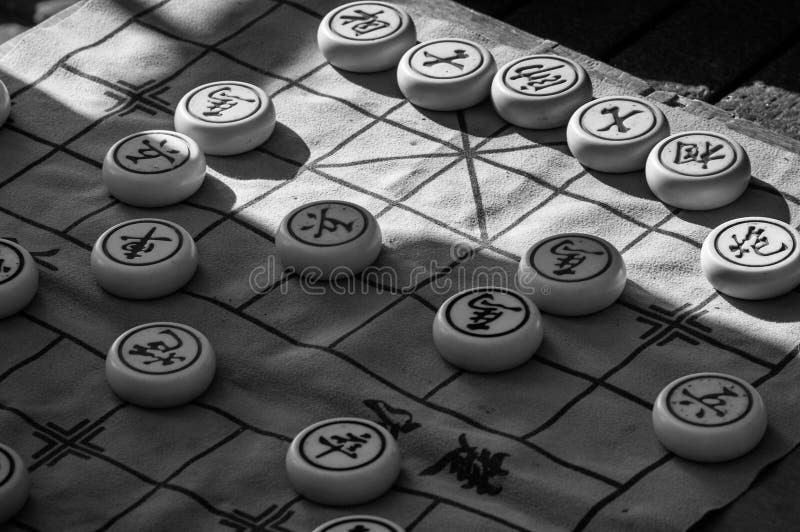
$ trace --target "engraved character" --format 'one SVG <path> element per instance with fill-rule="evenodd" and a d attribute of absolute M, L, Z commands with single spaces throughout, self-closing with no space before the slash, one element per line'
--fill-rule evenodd
<path fill-rule="evenodd" d="M 355 220 L 349 222 L 345 222 L 327 215 L 329 207 L 325 207 L 320 209 L 319 217 L 316 213 L 310 212 L 305 215 L 312 220 L 312 223 L 300 227 L 300 230 L 305 231 L 312 229 L 317 229 L 312 238 L 319 238 L 326 231 L 331 233 L 337 231 L 340 226 L 349 233 L 352 231 Z"/>
<path fill-rule="evenodd" d="M 567 239 L 556 243 L 551 249 L 551 253 L 559 257 L 556 264 L 556 269 L 552 273 L 556 275 L 572 275 L 576 273 L 575 268 L 581 265 L 586 259 L 588 255 L 603 255 L 605 252 L 600 251 L 595 252 L 574 247 L 574 241 Z"/>
<path fill-rule="evenodd" d="M 711 142 L 705 141 L 705 146 L 702 150 L 697 143 L 685 143 L 678 141 L 674 162 L 676 164 L 685 164 L 693 162 L 701 163 L 703 169 L 707 169 L 709 161 L 725 158 L 724 155 L 713 155 L 718 151 L 724 147 L 723 144 L 718 144 L 712 147 Z"/>
<path fill-rule="evenodd" d="M 494 296 L 491 294 L 481 294 L 469 300 L 468 306 L 474 310 L 469 319 L 471 323 L 465 326 L 471 330 L 490 330 L 489 324 L 493 322 L 502 316 L 505 310 L 516 312 L 522 311 L 523 307 L 513 307 L 507 306 L 494 302 Z"/>
<path fill-rule="evenodd" d="M 358 450 L 372 438 L 371 434 L 367 433 L 360 435 L 355 435 L 349 432 L 343 436 L 339 435 L 334 435 L 329 439 L 324 436 L 320 436 L 318 440 L 323 446 L 328 448 L 314 458 L 318 459 L 333 453 L 340 453 L 352 459 L 358 459 Z"/>
<path fill-rule="evenodd" d="M 149 342 L 145 345 L 135 344 L 129 351 L 128 355 L 141 356 L 149 359 L 143 362 L 146 365 L 159 363 L 165 366 L 170 366 L 178 361 L 183 362 L 186 358 L 177 354 L 177 351 L 183 346 L 183 342 L 179 336 L 169 329 L 165 329 L 158 333 L 167 337 L 167 341 L 160 340 Z M 171 343 L 167 342 L 171 339 Z"/>
<path fill-rule="evenodd" d="M 158 228 L 153 227 L 143 236 L 136 236 L 124 235 L 119 238 L 127 242 L 120 247 L 126 252 L 125 257 L 129 259 L 134 259 L 142 256 L 154 250 L 156 246 L 155 241 L 164 241 L 171 242 L 171 239 L 167 237 L 155 237 L 153 235 Z"/>
<path fill-rule="evenodd" d="M 679 401 L 679 404 L 686 406 L 696 405 L 698 409 L 694 414 L 698 419 L 702 419 L 706 416 L 706 412 L 712 412 L 719 417 L 724 417 L 727 413 L 726 407 L 728 406 L 726 398 L 731 397 L 738 397 L 738 394 L 732 389 L 722 385 L 722 391 L 717 393 L 708 393 L 698 397 L 685 388 L 681 390 L 681 395 L 689 398 Z"/>
<path fill-rule="evenodd" d="M 231 87 L 226 86 L 214 90 L 208 93 L 207 98 L 208 100 L 207 111 L 201 113 L 205 116 L 221 116 L 226 111 L 237 105 L 241 102 L 253 103 L 257 100 L 245 98 L 230 94 Z"/>
<path fill-rule="evenodd" d="M 442 58 L 425 50 L 423 53 L 425 57 L 432 58 L 428 61 L 423 62 L 422 66 L 428 67 L 443 63 L 456 67 L 460 70 L 464 70 L 464 65 L 456 62 L 457 60 L 469 58 L 469 54 L 463 49 L 453 50 L 453 55 Z"/>
<path fill-rule="evenodd" d="M 515 76 L 508 78 L 511 80 L 516 80 L 524 77 L 528 80 L 525 86 L 521 87 L 521 90 L 529 90 L 530 87 L 535 91 L 546 89 L 566 82 L 567 80 L 562 77 L 560 73 L 551 73 L 557 69 L 564 68 L 564 65 L 560 65 L 545 67 L 541 64 L 535 64 L 518 67 L 514 69 Z"/>
<path fill-rule="evenodd" d="M 340 16 L 344 21 L 342 24 L 346 26 L 352 23 L 351 29 L 356 36 L 360 36 L 371 32 L 383 29 L 390 26 L 389 22 L 380 19 L 379 15 L 383 14 L 383 9 L 373 13 L 369 13 L 361 9 L 354 10 L 355 15 L 351 14 L 344 14 Z"/>
<path fill-rule="evenodd" d="M 162 157 L 168 161 L 171 167 L 174 165 L 176 159 L 172 155 L 180 153 L 180 150 L 174 150 L 170 147 L 166 145 L 167 141 L 166 138 L 157 144 L 159 145 L 153 145 L 149 139 L 144 139 L 142 143 L 145 147 L 140 148 L 138 151 L 139 156 L 127 155 L 126 158 L 134 164 L 138 164 L 139 160 L 147 159 L 147 160 L 160 158 Z"/>
<path fill-rule="evenodd" d="M 736 258 L 741 258 L 747 253 L 752 252 L 760 256 L 765 257 L 785 251 L 788 247 L 786 243 L 782 242 L 779 248 L 772 251 L 766 251 L 763 249 L 770 245 L 768 238 L 764 233 L 764 229 L 753 226 L 748 226 L 747 232 L 741 242 L 734 233 L 731 237 L 735 244 L 729 246 L 730 251 L 734 252 Z"/>
<path fill-rule="evenodd" d="M 625 120 L 644 111 L 635 109 L 622 116 L 619 116 L 619 106 L 613 106 L 601 109 L 601 114 L 611 114 L 612 121 L 609 125 L 597 130 L 600 131 L 608 131 L 612 127 L 616 127 L 619 133 L 626 133 L 631 129 L 624 125 Z"/>

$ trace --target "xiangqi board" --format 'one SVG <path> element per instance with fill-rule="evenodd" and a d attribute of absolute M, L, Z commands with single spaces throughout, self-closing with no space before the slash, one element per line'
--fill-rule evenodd
<path fill-rule="evenodd" d="M 700 268 L 700 247 L 711 229 L 741 216 L 768 216 L 798 223 L 797 155 L 725 129 L 723 125 L 646 98 L 647 105 L 665 114 L 673 131 L 711 130 L 730 136 L 750 153 L 754 178 L 742 197 L 719 210 L 695 213 L 667 207 L 650 194 L 643 171 L 619 177 L 586 169 L 568 152 L 565 128 L 536 132 L 508 126 L 487 102 L 459 112 L 429 112 L 409 104 L 396 87 L 395 71 L 356 75 L 331 68 L 317 48 L 316 31 L 333 2 L 225 3 L 169 0 L 131 3 L 88 2 L 8 47 L 0 63 L 14 103 L 10 121 L 0 132 L 3 166 L 0 181 L 0 237 L 14 239 L 30 251 L 40 270 L 41 289 L 29 308 L 0 326 L 4 354 L 0 385 L 0 424 L 3 441 L 18 451 L 30 470 L 31 500 L 9 527 L 48 530 L 106 529 L 309 530 L 350 511 L 317 505 L 296 494 L 287 478 L 283 461 L 291 441 L 303 428 L 332 417 L 356 417 L 380 424 L 396 439 L 402 454 L 400 478 L 385 495 L 357 510 L 386 518 L 410 530 L 536 530 L 681 529 L 745 491 L 756 474 L 799 442 L 797 363 L 798 292 L 764 303 L 728 299 L 713 289 Z M 544 341 L 532 359 L 514 370 L 488 376 L 459 371 L 442 360 L 432 344 L 431 323 L 442 302 L 475 284 L 513 279 L 524 252 L 538 241 L 564 232 L 596 235 L 620 250 L 629 278 L 621 298 L 602 312 L 579 318 L 543 315 Z M 268 142 L 245 155 L 209 158 L 204 186 L 185 202 L 156 211 L 123 205 L 109 196 L 100 176 L 103 157 L 114 142 L 139 131 L 170 129 L 181 98 L 200 85 L 227 80 L 253 84 L 268 93 L 278 121 Z M 728 373 L 754 385 L 769 406 L 769 430 L 755 451 L 734 462 L 709 467 L 670 455 L 653 434 L 650 411 L 660 390 L 683 375 L 703 372 Z M 206 393 L 185 407 L 152 411 L 119 401 L 104 376 L 105 355 L 116 338 L 134 327 L 151 322 L 182 323 L 206 335 L 217 353 L 217 375 Z M 296 207 L 322 200 L 355 203 L 378 219 L 384 242 L 374 270 L 343 290 L 314 290 L 295 276 L 283 276 L 273 246 L 282 219 Z M 96 283 L 89 266 L 92 246 L 106 229 L 131 220 L 157 218 L 181 226 L 198 243 L 199 269 L 187 286 L 164 298 L 133 302 L 106 294 Z M 518 49 L 480 35 L 479 29 L 442 22 L 409 3 L 421 41 L 444 37 L 474 41 L 492 52 L 500 65 L 528 54 L 565 52 L 541 40 L 540 50 Z M 622 89 L 592 71 L 595 96 L 619 96 Z"/>

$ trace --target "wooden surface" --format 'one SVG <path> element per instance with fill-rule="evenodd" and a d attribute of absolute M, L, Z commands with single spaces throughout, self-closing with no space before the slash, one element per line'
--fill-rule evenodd
<path fill-rule="evenodd" d="M 461 0 L 461 3 L 503 19 L 506 24 L 489 16 L 439 0 L 418 0 L 419 7 L 449 20 L 461 21 L 486 36 L 535 51 L 547 50 L 577 58 L 591 69 L 640 94 L 705 117 L 721 121 L 733 129 L 800 153 L 800 10 L 797 2 L 697 2 L 658 0 L 651 1 L 585 2 L 567 0 L 551 3 L 510 0 Z M 797 530 L 800 522 L 800 508 L 795 501 L 800 488 L 800 453 L 797 449 L 762 473 L 750 490 L 729 506 L 710 513 L 692 528 L 693 532 L 776 530 Z M 0 13 L 6 10 L 0 21 L 25 27 L 26 21 L 45 19 L 73 1 L 29 2 L 22 0 L 0 0 Z M 707 36 L 729 23 L 726 38 L 721 33 Z"/>

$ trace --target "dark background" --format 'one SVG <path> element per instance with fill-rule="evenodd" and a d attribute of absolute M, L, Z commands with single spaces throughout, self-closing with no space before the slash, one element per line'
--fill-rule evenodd
<path fill-rule="evenodd" d="M 753 121 L 774 132 L 800 140 L 800 0 L 596 0 L 459 0 L 466 6 L 488 14 L 535 35 L 552 40 L 646 80 L 657 90 L 667 90 L 714 104 L 738 117 Z M 0 42 L 5 41 L 75 2 L 77 0 L 0 0 Z"/>

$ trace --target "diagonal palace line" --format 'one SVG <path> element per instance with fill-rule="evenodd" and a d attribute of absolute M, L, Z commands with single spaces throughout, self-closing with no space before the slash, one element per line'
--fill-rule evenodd
<path fill-rule="evenodd" d="M 525 146 L 485 149 L 478 150 L 476 145 L 475 151 L 481 155 L 497 154 L 521 151 L 526 151 L 539 148 L 548 147 L 565 146 L 567 142 L 554 142 L 550 143 L 534 144 Z"/>
<path fill-rule="evenodd" d="M 589 203 L 600 207 L 633 224 L 649 230 L 651 226 L 634 218 L 619 210 L 607 204 L 580 194 L 564 190 L 561 194 L 579 201 Z M 507 171 L 526 177 L 543 186 L 552 190 L 556 189 L 555 185 L 534 176 L 534 175 L 516 168 L 476 155 L 476 159 Z M 654 232 L 675 238 L 691 245 L 697 248 L 701 248 L 701 244 L 688 237 L 669 231 L 659 229 Z"/>
<path fill-rule="evenodd" d="M 368 164 L 372 164 L 397 160 L 418 159 L 443 158 L 458 156 L 457 154 L 451 153 L 434 152 L 430 153 L 416 154 L 396 156 L 357 160 L 340 163 L 323 163 L 314 165 L 320 168 L 333 168 L 348 167 Z"/>
<path fill-rule="evenodd" d="M 240 219 L 237 215 L 293 181 L 293 179 L 288 179 L 263 193 L 258 195 L 237 208 L 225 213 L 218 219 L 198 233 L 195 237 L 195 241 L 200 240 L 214 229 L 226 221 L 231 219 L 252 230 L 262 236 L 267 235 L 264 231 L 245 221 Z M 311 166 L 325 157 L 340 150 L 352 140 L 356 136 L 373 127 L 381 121 L 379 117 L 365 125 L 356 132 L 347 138 L 343 140 L 326 153 L 322 155 L 310 163 L 303 165 L 297 170 L 296 175 L 300 175 L 305 170 L 311 169 Z M 391 107 L 383 115 L 387 116 L 405 104 L 407 102 L 403 101 Z M 274 243 L 274 238 L 272 235 L 265 237 Z"/>
<path fill-rule="evenodd" d="M 429 400 L 440 391 L 455 381 L 465 373 L 465 371 L 460 369 L 454 371 L 451 375 L 436 385 L 432 388 L 423 396 L 423 400 Z"/>
<path fill-rule="evenodd" d="M 670 208 L 670 212 L 655 224 L 644 231 L 626 245 L 623 249 L 619 250 L 621 255 L 623 255 L 638 244 L 648 236 L 652 234 L 666 223 L 674 218 L 682 209 Z"/>
<path fill-rule="evenodd" d="M 454 159 L 426 178 L 411 189 L 399 199 L 397 201 L 403 203 L 415 195 L 423 188 L 464 160 L 465 157 L 456 155 Z M 379 219 L 395 207 L 391 204 L 387 204 L 388 205 L 381 210 L 374 216 Z M 447 156 L 453 157 L 453 154 L 447 154 Z"/>
<path fill-rule="evenodd" d="M 369 196 L 373 197 L 400 209 L 416 215 L 434 224 L 478 245 L 484 246 L 499 254 L 518 261 L 519 257 L 503 249 L 488 245 L 480 239 L 451 226 L 439 220 L 390 198 L 384 196 L 326 173 L 318 168 L 310 168 L 311 171 L 327 179 L 340 184 Z"/>
<path fill-rule="evenodd" d="M 489 241 L 494 242 L 504 235 L 519 226 L 523 221 L 558 197 L 563 191 L 575 182 L 584 177 L 588 173 L 585 169 L 564 182 L 554 190 L 548 196 L 533 207 L 521 215 L 505 228 L 494 235 Z M 518 261 L 522 257 L 517 257 Z"/>
<path fill-rule="evenodd" d="M 335 349 L 329 347 L 300 341 L 251 315 L 238 312 L 233 306 L 210 297 L 190 292 L 184 289 L 180 291 L 191 297 L 205 301 L 226 311 L 285 341 L 293 346 L 317 350 L 334 356 L 386 387 L 427 408 L 457 419 L 466 424 L 481 431 L 513 441 L 532 450 L 556 464 L 562 467 L 584 475 L 611 486 L 621 486 L 620 482 L 584 467 L 579 466 L 561 458 L 538 445 L 515 435 L 486 426 L 481 423 L 458 412 L 422 399 L 409 392 L 376 373 L 348 355 Z"/>
<path fill-rule="evenodd" d="M 474 163 L 474 159 L 471 153 L 469 138 L 467 131 L 467 126 L 463 111 L 457 111 L 457 118 L 461 134 L 462 148 L 466 156 L 467 167 L 473 198 L 480 235 L 483 241 L 488 240 L 488 234 L 486 226 L 486 215 L 483 203 Z"/>

